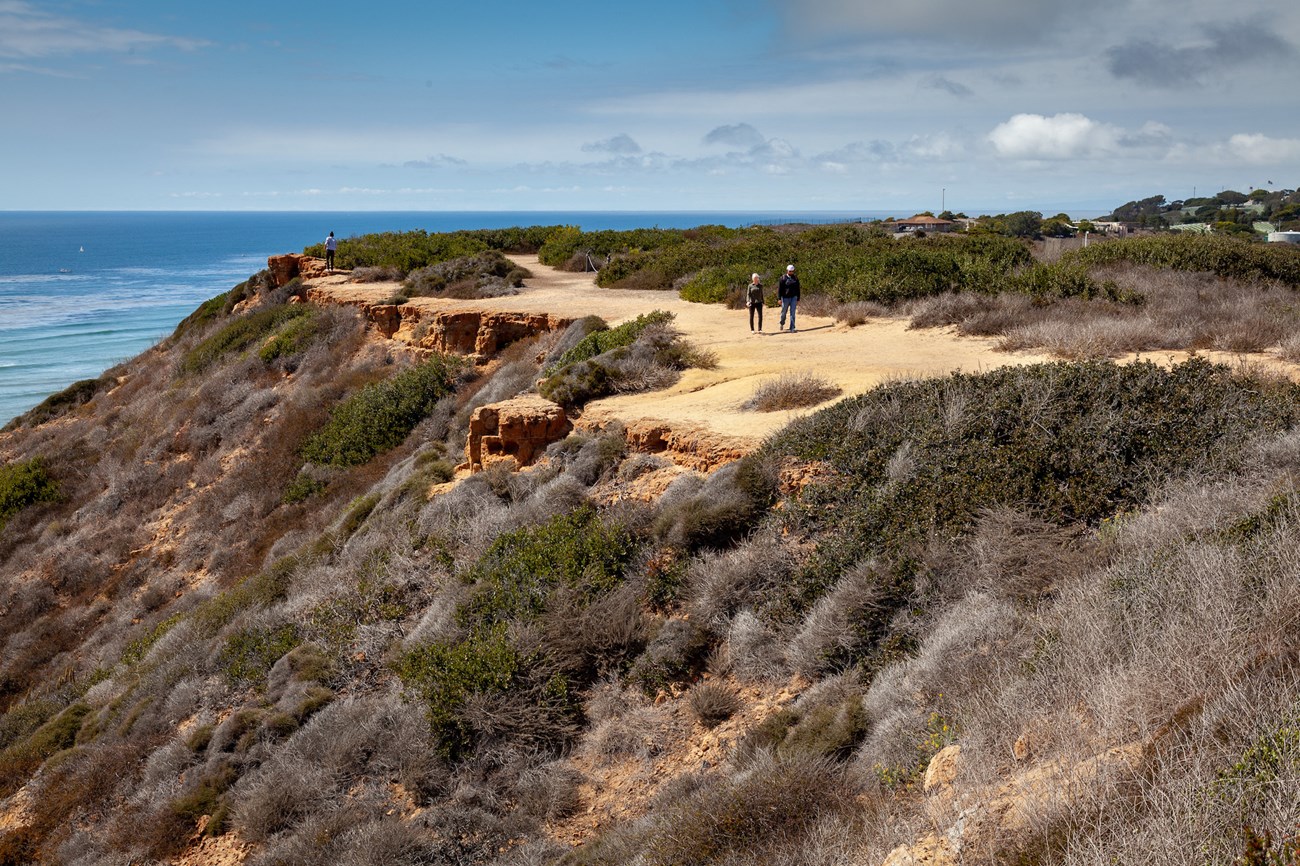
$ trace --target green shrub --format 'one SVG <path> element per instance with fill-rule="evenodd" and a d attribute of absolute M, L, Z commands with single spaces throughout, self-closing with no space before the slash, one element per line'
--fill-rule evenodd
<path fill-rule="evenodd" d="M 587 360 L 568 365 L 561 371 L 542 380 L 539 384 L 538 389 L 541 396 L 567 408 L 579 407 L 592 400 L 608 395 L 614 391 L 610 367 L 592 360 Z"/>
<path fill-rule="evenodd" d="M 6 748 L 14 742 L 24 739 L 64 708 L 61 704 L 51 700 L 38 700 L 30 699 L 18 704 L 14 705 L 0 717 L 0 749 Z"/>
<path fill-rule="evenodd" d="M 425 705 L 427 714 L 443 755 L 452 758 L 462 756 L 472 744 L 473 730 L 458 712 L 471 695 L 507 690 L 512 685 L 522 661 L 507 639 L 504 624 L 476 632 L 461 643 L 436 642 L 415 648 L 400 659 L 395 670 L 407 688 L 417 693 Z"/>
<path fill-rule="evenodd" d="M 222 761 L 210 768 L 204 768 L 202 772 L 197 773 L 197 778 L 189 783 L 187 792 L 171 802 L 170 809 L 175 815 L 192 825 L 205 815 L 214 817 L 220 811 L 224 802 L 224 795 L 239 778 L 238 770 L 228 761 Z M 219 835 L 222 830 L 220 826 L 213 828 L 210 821 L 203 834 L 208 836 Z"/>
<path fill-rule="evenodd" d="M 303 458 L 315 464 L 348 467 L 364 464 L 378 454 L 401 444 L 413 428 L 429 414 L 438 401 L 451 392 L 461 363 L 449 356 L 439 356 L 400 372 L 389 379 L 366 386 L 336 406 L 322 429 L 308 437 L 301 449 Z"/>
<path fill-rule="evenodd" d="M 1293 778 L 1300 767 L 1300 724 L 1283 724 L 1260 735 L 1242 753 L 1239 759 L 1221 771 L 1212 786 L 1212 795 L 1223 802 L 1240 808 L 1252 800 L 1262 800 L 1261 792 L 1283 780 Z"/>
<path fill-rule="evenodd" d="M 304 472 L 300 472 L 293 479 L 286 488 L 281 498 L 282 504 L 291 505 L 307 500 L 324 490 L 328 485 L 326 481 L 318 479 Z"/>
<path fill-rule="evenodd" d="M 88 705 L 77 703 L 64 709 L 25 738 L 16 740 L 0 752 L 0 797 L 8 796 L 20 787 L 23 781 L 45 761 L 63 750 L 73 748 L 77 735 L 91 709 Z"/>
<path fill-rule="evenodd" d="M 1266 245 L 1224 235 L 1178 232 L 1097 244 L 1068 253 L 1062 258 L 1062 262 L 1077 262 L 1089 267 L 1125 263 L 1178 270 L 1212 273 L 1227 279 L 1278 281 L 1292 288 L 1300 288 L 1300 252 L 1288 245 Z"/>
<path fill-rule="evenodd" d="M 498 229 L 466 230 L 445 233 L 432 233 L 422 230 L 378 233 L 339 239 L 335 262 L 338 268 L 381 267 L 394 268 L 405 274 L 430 265 L 493 250 L 509 252 L 534 252 L 542 248 L 552 234 L 559 230 L 559 226 L 533 226 Z M 304 248 L 304 254 L 320 257 L 324 256 L 323 242 Z"/>
<path fill-rule="evenodd" d="M 613 329 L 593 331 L 548 368 L 549 372 L 537 387 L 541 395 L 566 407 L 579 407 L 590 401 L 620 391 L 642 391 L 667 386 L 676 380 L 680 370 L 694 366 L 707 368 L 716 365 L 716 356 L 681 339 L 679 334 L 668 326 L 673 314 L 656 311 Z"/>
<path fill-rule="evenodd" d="M 314 316 L 316 312 L 314 307 L 304 304 L 280 304 L 249 313 L 230 322 L 185 353 L 179 365 L 182 373 L 193 374 L 201 372 L 228 355 L 243 351 L 275 334 L 296 319 Z"/>
<path fill-rule="evenodd" d="M 544 264 L 561 267 L 581 255 L 585 267 L 585 255 L 590 254 L 595 263 L 603 262 L 613 254 L 656 249 L 679 245 L 687 239 L 688 231 L 645 228 L 621 231 L 607 230 L 584 232 L 577 226 L 564 226 L 558 228 L 550 234 L 538 252 L 539 260 Z M 721 231 L 726 232 L 731 230 L 715 227 Z M 709 229 L 697 229 L 697 233 Z"/>
<path fill-rule="evenodd" d="M 576 592 L 581 600 L 589 601 L 619 585 L 635 547 L 631 535 L 621 526 L 604 522 L 593 506 L 584 504 L 573 512 L 557 516 L 537 527 L 527 527 L 500 535 L 464 577 L 475 586 L 470 599 L 457 611 L 457 620 L 464 626 L 479 629 L 516 619 L 534 619 L 544 611 L 551 592 L 563 586 Z"/>
<path fill-rule="evenodd" d="M 523 655 L 506 636 L 517 623 L 538 621 L 560 593 L 567 603 L 585 607 L 617 586 L 633 550 L 631 535 L 621 527 L 604 523 L 591 505 L 584 505 L 571 513 L 558 516 L 541 525 L 502 534 L 464 576 L 474 586 L 467 601 L 456 611 L 456 621 L 468 630 L 468 637 L 459 642 L 438 642 L 414 649 L 397 663 L 396 670 L 408 688 L 421 696 L 444 755 L 458 759 L 474 744 L 476 722 L 462 710 L 472 695 L 500 694 L 503 701 L 522 700 L 530 706 L 525 715 L 535 715 L 533 729 L 520 731 L 520 736 L 552 740 L 566 730 L 577 707 L 568 675 L 559 673 L 567 660 L 550 660 L 534 649 Z"/>
<path fill-rule="evenodd" d="M 202 603 L 192 614 L 192 619 L 200 633 L 207 637 L 213 636 L 243 611 L 255 607 L 266 607 L 284 598 L 290 585 L 293 570 L 300 563 L 296 557 L 288 556 L 278 560 L 264 571 L 246 578 L 230 589 Z"/>
<path fill-rule="evenodd" d="M 672 313 L 664 311 L 653 311 L 637 317 L 614 328 L 603 327 L 595 329 L 548 367 L 544 373 L 549 376 L 576 362 L 590 359 L 616 348 L 631 345 L 644 330 L 651 325 L 671 323 L 674 317 Z"/>
<path fill-rule="evenodd" d="M 469 298 L 491 297 L 509 293 L 511 289 L 518 287 L 529 274 L 526 270 L 518 267 L 501 253 L 494 249 L 476 255 L 462 257 L 424 267 L 410 273 L 405 282 L 406 293 L 411 296 L 445 295 L 450 297 Z"/>
<path fill-rule="evenodd" d="M 282 358 L 288 358 L 300 354 L 306 350 L 320 333 L 321 316 L 317 308 L 304 305 L 296 305 L 304 308 L 307 312 L 302 315 L 292 318 L 267 341 L 262 346 L 258 353 L 260 359 L 267 363 Z"/>
<path fill-rule="evenodd" d="M 889 556 L 898 599 L 906 599 L 912 558 L 932 534 L 945 539 L 966 533 L 982 509 L 1005 504 L 1057 524 L 1094 523 L 1141 502 L 1157 482 L 1192 470 L 1221 472 L 1238 465 L 1246 437 L 1290 427 L 1297 421 L 1300 388 L 1289 383 L 1234 374 L 1230 369 L 1197 359 L 1166 369 L 1147 362 L 1121 366 L 1104 363 L 1038 365 L 885 386 L 794 422 L 764 446 L 766 455 L 827 462 L 835 480 L 806 488 L 787 517 L 820 540 L 814 557 L 787 587 L 793 611 L 801 611 L 832 584 L 849 564 L 881 554 Z"/>
<path fill-rule="evenodd" d="M 183 618 L 183 614 L 176 614 L 160 622 L 140 637 L 128 643 L 121 660 L 123 664 L 128 666 L 137 664 L 143 660 L 155 644 L 164 636 Z"/>
<path fill-rule="evenodd" d="M 355 533 L 373 511 L 380 501 L 381 497 L 379 493 L 372 493 L 357 499 L 350 505 L 340 524 L 340 534 L 345 538 L 349 537 Z"/>
<path fill-rule="evenodd" d="M 226 640 L 219 657 L 219 663 L 226 678 L 232 685 L 260 687 L 264 685 L 267 674 L 276 661 L 299 645 L 301 641 L 297 627 L 291 623 L 274 628 L 259 627 L 243 629 Z"/>
<path fill-rule="evenodd" d="M 58 501 L 61 497 L 58 484 L 49 473 L 42 459 L 37 457 L 25 461 L 0 465 L 0 532 L 9 520 L 23 510 L 38 504 Z"/>
<path fill-rule="evenodd" d="M 669 289 L 679 285 L 684 299 L 713 303 L 725 299 L 731 289 L 745 284 L 751 271 L 770 272 L 792 262 L 799 263 L 805 293 L 827 293 L 841 301 L 862 300 L 886 302 L 956 290 L 997 291 L 999 280 L 1032 262 L 1026 246 L 1017 240 L 992 236 L 945 236 L 897 241 L 869 227 L 844 225 L 778 231 L 767 227 L 732 229 L 711 227 L 675 232 L 581 233 L 574 229 L 552 237 L 553 248 L 543 249 L 545 263 L 561 265 L 581 249 L 612 258 L 596 277 L 600 286 Z"/>

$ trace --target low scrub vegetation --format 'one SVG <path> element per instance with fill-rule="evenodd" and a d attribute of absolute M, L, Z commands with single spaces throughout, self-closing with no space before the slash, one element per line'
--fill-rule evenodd
<path fill-rule="evenodd" d="M 544 246 L 550 236 L 561 229 L 557 226 L 533 226 L 497 229 L 471 230 L 442 233 L 431 233 L 422 230 L 378 233 L 339 239 L 335 259 L 337 267 L 349 270 L 364 267 L 393 269 L 400 277 L 429 266 L 461 258 L 474 257 L 489 251 L 510 252 L 535 252 Z M 324 258 L 324 242 L 304 248 L 304 254 Z"/>
<path fill-rule="evenodd" d="M 821 377 L 808 373 L 796 374 L 786 374 L 761 384 L 756 388 L 753 396 L 742 404 L 741 408 L 750 411 L 769 412 L 811 407 L 841 394 L 841 389 Z"/>
<path fill-rule="evenodd" d="M 81 380 L 50 396 L 27 412 L 11 420 L 0 432 L 5 432 L 21 426 L 35 426 L 74 410 L 93 399 L 95 395 L 111 387 L 117 379 L 110 371 L 96 378 Z"/>
<path fill-rule="evenodd" d="M 301 450 L 303 458 L 315 464 L 342 467 L 362 465 L 379 453 L 401 444 L 410 432 L 453 387 L 460 364 L 450 357 L 437 357 L 397 373 L 389 379 L 366 386 L 334 408 L 324 427 L 306 439 Z"/>
<path fill-rule="evenodd" d="M 278 346 L 286 346 L 306 338 L 310 333 L 310 324 L 297 321 L 313 316 L 316 312 L 311 306 L 300 304 L 281 304 L 264 308 L 241 316 L 229 322 L 212 335 L 204 339 L 183 355 L 179 367 L 182 374 L 197 374 L 230 355 L 238 353 L 272 339 L 279 340 Z M 271 349 L 271 358 L 279 356 L 281 349 Z M 291 336 L 282 337 L 285 332 Z"/>
<path fill-rule="evenodd" d="M 529 275 L 527 270 L 517 266 L 499 251 L 489 250 L 478 255 L 462 257 L 426 266 L 411 272 L 406 278 L 405 287 L 407 296 L 436 296 L 466 299 L 496 297 L 515 293 Z"/>
<path fill-rule="evenodd" d="M 9 520 L 25 509 L 41 503 L 56 501 L 60 498 L 59 486 L 50 474 L 41 458 L 0 465 L 0 532 Z"/>
<path fill-rule="evenodd" d="M 808 491 L 794 525 L 819 537 L 818 555 L 792 587 L 797 608 L 805 607 L 830 586 L 828 578 L 860 558 L 889 553 L 897 564 L 889 578 L 901 592 L 914 576 L 913 554 L 930 536 L 949 537 L 968 531 L 980 509 L 1003 504 L 1027 509 L 1057 523 L 1095 523 L 1143 500 L 1155 481 L 1193 471 L 1224 471 L 1240 464 L 1242 437 L 1295 424 L 1296 386 L 1281 381 L 1242 379 L 1226 369 L 1196 359 L 1166 371 L 1148 362 L 1119 367 L 1104 363 L 1043 365 L 886 386 L 795 422 L 766 446 L 773 455 L 828 462 L 837 479 Z"/>
<path fill-rule="evenodd" d="M 710 367 L 717 363 L 714 355 L 686 341 L 671 326 L 672 314 L 656 310 L 613 328 L 598 326 L 547 368 L 547 375 L 538 385 L 539 392 L 548 399 L 570 408 L 580 407 L 589 401 L 615 393 L 662 389 L 676 381 L 681 370 L 691 367 Z"/>
<path fill-rule="evenodd" d="M 1129 239 L 1116 243 L 1099 243 L 1067 254 L 1065 259 L 1090 267 L 1123 263 L 1184 271 L 1211 273 L 1222 279 L 1275 281 L 1293 289 L 1300 289 L 1300 253 L 1286 245 L 1264 245 L 1228 236 L 1191 233 L 1175 233 Z"/>

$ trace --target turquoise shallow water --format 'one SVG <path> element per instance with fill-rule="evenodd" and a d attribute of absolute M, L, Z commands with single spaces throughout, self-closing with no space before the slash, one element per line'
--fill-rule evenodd
<path fill-rule="evenodd" d="M 330 230 L 341 238 L 370 232 L 421 229 L 430 231 L 554 224 L 578 225 L 587 230 L 647 227 L 686 228 L 707 224 L 738 226 L 761 222 L 879 218 L 890 213 L 865 211 L 856 213 L 630 212 L 366 212 L 362 213 L 98 212 L 0 212 L 0 426 L 73 382 L 91 377 L 155 344 L 202 301 L 228 290 L 265 266 L 267 255 L 300 250 L 323 239 Z"/>

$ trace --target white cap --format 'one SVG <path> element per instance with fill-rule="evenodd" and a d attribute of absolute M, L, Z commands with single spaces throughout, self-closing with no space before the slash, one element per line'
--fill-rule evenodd
<path fill-rule="evenodd" d="M 788 264 L 786 269 L 787 273 L 795 270 L 795 266 L 792 264 Z"/>

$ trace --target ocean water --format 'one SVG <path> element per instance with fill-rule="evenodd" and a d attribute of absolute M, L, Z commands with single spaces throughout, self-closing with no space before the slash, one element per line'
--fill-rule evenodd
<path fill-rule="evenodd" d="M 75 381 L 93 377 L 157 343 L 202 301 L 224 292 L 264 267 L 268 255 L 297 251 L 322 240 L 330 230 L 340 237 L 383 231 L 426 230 L 432 232 L 531 225 L 576 224 L 587 230 L 651 227 L 686 228 L 707 224 L 734 226 L 789 221 L 825 222 L 850 219 L 875 219 L 898 214 L 884 211 L 756 213 L 752 212 L 369 212 L 354 213 L 108 212 L 10 212 L 0 212 L 0 426 Z"/>

